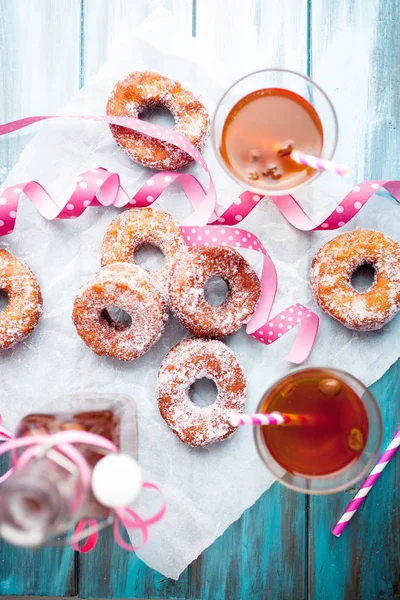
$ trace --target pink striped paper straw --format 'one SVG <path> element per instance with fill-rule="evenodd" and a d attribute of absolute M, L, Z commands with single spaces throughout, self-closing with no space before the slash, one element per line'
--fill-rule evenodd
<path fill-rule="evenodd" d="M 317 157 L 307 154 L 301 152 L 297 150 L 292 150 L 289 155 L 290 159 L 299 164 L 304 165 L 310 167 L 319 171 L 324 171 L 333 173 L 341 176 L 345 175 L 349 172 L 349 168 L 345 166 L 337 164 L 332 161 Z"/>
<path fill-rule="evenodd" d="M 383 454 L 378 461 L 376 465 L 371 472 L 352 501 L 348 505 L 343 515 L 331 532 L 337 537 L 341 537 L 340 536 L 357 510 L 361 505 L 386 466 L 394 455 L 400 445 L 400 430 L 398 430 L 396 434 Z"/>
<path fill-rule="evenodd" d="M 245 425 L 261 426 L 274 425 L 303 424 L 309 423 L 312 418 L 300 415 L 291 415 L 278 412 L 273 412 L 268 414 L 259 413 L 255 414 L 244 414 L 236 413 L 231 415 L 230 422 L 233 427 Z"/>
<path fill-rule="evenodd" d="M 342 176 L 349 173 L 349 168 L 345 166 L 337 164 L 332 161 L 310 155 L 293 148 L 294 143 L 291 139 L 282 144 L 275 144 L 274 148 L 279 157 L 288 157 L 298 164 L 311 167 L 316 170 L 330 172 Z"/>

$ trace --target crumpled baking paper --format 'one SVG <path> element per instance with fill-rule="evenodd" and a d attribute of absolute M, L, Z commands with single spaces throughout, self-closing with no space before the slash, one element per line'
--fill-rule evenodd
<path fill-rule="evenodd" d="M 160 341 L 145 355 L 129 364 L 96 356 L 82 343 L 71 321 L 71 310 L 77 289 L 100 267 L 100 246 L 106 226 L 118 213 L 118 209 L 90 208 L 78 220 L 46 222 L 26 199 L 21 203 L 15 232 L 0 243 L 29 264 L 38 277 L 44 295 L 44 314 L 36 331 L 25 341 L 0 355 L 1 382 L 0 409 L 6 425 L 13 427 L 23 415 L 42 406 L 61 394 L 75 392 L 118 392 L 130 395 L 136 403 L 139 422 L 139 460 L 147 478 L 160 485 L 167 499 L 168 511 L 163 521 L 151 529 L 150 543 L 137 553 L 143 561 L 166 576 L 175 578 L 273 483 L 273 479 L 259 460 L 254 446 L 251 428 L 243 428 L 226 441 L 201 449 L 191 449 L 176 438 L 161 418 L 155 400 L 155 384 L 160 363 L 170 348 L 187 334 L 171 316 Z M 107 97 L 118 78 L 134 70 L 151 69 L 181 81 L 200 91 L 212 114 L 226 85 L 257 65 L 243 64 L 221 65 L 192 39 L 182 41 L 172 19 L 163 17 L 147 21 L 131 39 L 118 47 L 100 72 L 60 110 L 60 114 L 104 114 Z M 133 163 L 116 145 L 107 126 L 98 123 L 62 118 L 42 125 L 38 134 L 27 146 L 6 181 L 6 186 L 35 178 L 62 204 L 74 189 L 77 176 L 85 170 L 103 166 L 120 174 L 122 184 L 132 195 L 149 176 L 150 171 Z M 258 235 L 275 262 L 279 278 L 279 289 L 273 313 L 296 301 L 318 312 L 310 291 L 308 272 L 311 259 L 319 247 L 338 233 L 332 232 L 300 232 L 291 227 L 267 198 L 240 225 Z M 399 319 L 395 319 L 379 332 L 357 333 L 348 330 L 326 315 L 321 315 L 321 326 L 315 347 L 307 364 L 329 366 L 349 370 L 368 386 L 377 380 L 398 357 L 400 348 Z M 248 381 L 247 411 L 254 411 L 264 390 L 279 377 L 288 373 L 292 366 L 282 359 L 294 340 L 294 331 L 269 348 L 247 336 L 243 329 L 226 340 L 241 362 Z M 324 175 L 314 184 L 297 195 L 303 206 L 316 220 L 323 219 L 355 183 Z M 399 208 L 390 199 L 376 196 L 344 230 L 360 227 L 376 228 L 400 241 Z M 220 169 L 209 141 L 204 154 L 217 186 L 220 207 L 228 205 L 240 192 L 239 187 Z M 156 207 L 170 212 L 180 220 L 191 211 L 178 185 L 166 191 Z M 194 397 L 195 402 L 209 402 L 214 392 L 210 386 L 198 384 Z M 246 250 L 245 257 L 260 271 L 261 260 L 257 253 Z M 186 170 L 199 174 L 193 165 Z"/>

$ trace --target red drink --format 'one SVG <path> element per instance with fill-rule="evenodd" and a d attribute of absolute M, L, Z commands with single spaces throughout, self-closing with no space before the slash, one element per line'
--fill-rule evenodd
<path fill-rule="evenodd" d="M 307 415 L 315 418 L 315 425 L 268 426 L 262 428 L 262 435 L 269 452 L 276 462 L 291 473 L 308 477 L 320 477 L 327 476 L 344 469 L 357 460 L 363 452 L 368 437 L 369 425 L 367 413 L 363 403 L 359 396 L 344 380 L 321 369 L 311 369 L 295 373 L 281 381 L 269 391 L 262 403 L 261 412 L 269 413 L 275 411 L 292 414 Z"/>
<path fill-rule="evenodd" d="M 314 107 L 304 98 L 298 94 L 288 90 L 279 88 L 265 88 L 248 94 L 235 104 L 227 116 L 223 126 L 220 143 L 220 153 L 228 169 L 246 184 L 255 187 L 282 190 L 296 186 L 305 182 L 314 174 L 314 169 L 294 163 L 289 156 L 278 157 L 277 147 L 283 147 L 289 140 L 295 149 L 317 156 L 321 155 L 323 144 L 323 129 L 321 121 Z"/>

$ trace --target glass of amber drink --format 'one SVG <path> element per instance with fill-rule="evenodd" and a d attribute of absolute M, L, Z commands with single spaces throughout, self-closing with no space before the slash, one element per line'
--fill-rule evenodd
<path fill-rule="evenodd" d="M 332 103 L 322 89 L 309 78 L 296 72 L 280 69 L 267 69 L 247 75 L 234 83 L 224 94 L 219 102 L 213 121 L 213 141 L 216 153 L 224 169 L 239 183 L 252 191 L 266 195 L 284 195 L 316 179 L 321 173 L 307 166 L 298 164 L 291 160 L 288 149 L 292 148 L 308 154 L 330 160 L 336 150 L 338 131 L 337 118 Z"/>
<path fill-rule="evenodd" d="M 279 381 L 265 392 L 257 409 L 258 414 L 276 412 L 305 417 L 302 424 L 296 424 L 296 419 L 289 425 L 254 427 L 255 443 L 262 461 L 281 483 L 292 489 L 311 494 L 324 494 L 337 492 L 352 486 L 370 470 L 380 448 L 382 436 L 382 423 L 379 409 L 374 398 L 368 389 L 354 377 L 342 371 L 325 368 L 298 369 Z"/>

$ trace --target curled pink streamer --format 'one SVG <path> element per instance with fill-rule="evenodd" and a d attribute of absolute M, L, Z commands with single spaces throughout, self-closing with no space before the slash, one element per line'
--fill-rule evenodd
<path fill-rule="evenodd" d="M 246 327 L 247 333 L 268 346 L 299 325 L 299 330 L 292 348 L 285 358 L 289 361 L 298 364 L 304 361 L 311 351 L 318 331 L 319 319 L 316 314 L 298 303 L 287 307 L 272 318 L 270 316 L 278 285 L 277 273 L 273 262 L 259 238 L 249 231 L 240 228 L 216 226 L 190 227 L 180 227 L 187 245 L 207 247 L 211 245 L 229 246 L 235 248 L 251 249 L 262 254 L 263 258 L 263 265 L 261 277 L 262 294 L 256 310 Z"/>
<path fill-rule="evenodd" d="M 80 521 L 77 525 L 74 531 L 73 537 L 71 539 L 70 544 L 73 550 L 77 552 L 83 553 L 87 553 L 91 551 L 96 547 L 98 539 L 98 531 L 93 532 L 85 539 L 82 545 L 77 541 L 73 541 L 74 536 L 78 535 L 84 531 L 86 527 L 92 528 L 97 526 L 97 519 L 86 519 Z"/>
<path fill-rule="evenodd" d="M 2 417 L 0 413 L 0 442 L 4 442 L 12 439 L 13 436 L 12 436 L 11 432 L 7 430 L 3 425 L 2 427 Z M 0 484 L 6 480 L 10 476 L 12 472 L 12 468 L 8 470 L 0 476 Z"/>
<path fill-rule="evenodd" d="M 119 176 L 100 167 L 81 174 L 77 179 L 75 189 L 64 207 L 59 207 L 39 183 L 32 181 L 8 187 L 0 192 L 0 236 L 12 232 L 15 225 L 19 198 L 23 192 L 46 219 L 71 219 L 79 217 L 88 206 L 124 206 L 139 207 L 150 206 L 171 183 L 178 181 L 192 204 L 193 213 L 181 223 L 187 245 L 208 245 L 206 239 L 194 241 L 184 229 L 190 225 L 197 233 L 197 237 L 202 237 L 202 233 L 208 231 L 206 224 L 213 226 L 212 240 L 217 244 L 253 249 L 263 254 L 262 295 L 257 310 L 247 326 L 247 333 L 267 345 L 272 344 L 294 327 L 300 326 L 293 346 L 286 359 L 298 364 L 306 360 L 313 346 L 318 329 L 319 319 L 315 313 L 298 304 L 292 305 L 271 319 L 270 315 L 277 288 L 277 276 L 273 262 L 257 237 L 242 229 L 235 229 L 234 234 L 239 233 L 239 238 L 232 239 L 232 232 L 224 233 L 224 227 L 236 226 L 254 209 L 263 196 L 245 190 L 219 217 L 215 212 L 216 200 L 216 190 L 206 162 L 193 144 L 177 131 L 168 129 L 132 117 L 84 116 L 71 115 L 71 117 L 104 122 L 129 128 L 153 138 L 167 141 L 188 153 L 205 171 L 209 179 L 209 186 L 207 192 L 194 175 L 172 172 L 156 173 L 130 198 L 120 184 Z M 303 231 L 337 229 L 349 222 L 381 186 L 400 201 L 400 182 L 395 180 L 362 182 L 354 188 L 322 223 L 315 224 L 291 195 L 270 197 L 279 210 L 293 226 Z M 37 122 L 55 117 L 45 116 L 22 119 L 0 126 L 0 136 Z M 206 228 L 202 231 L 197 230 L 199 226 Z M 102 194 L 97 198 L 99 190 Z"/>
<path fill-rule="evenodd" d="M 175 130 L 161 127 L 139 119 L 123 116 L 79 115 L 66 115 L 66 117 L 102 122 L 125 127 L 154 138 L 166 141 L 186 152 L 203 168 L 209 179 L 209 186 L 207 192 L 194 176 L 175 173 L 162 173 L 152 177 L 148 186 L 143 186 L 135 196 L 133 206 L 148 206 L 156 200 L 165 187 L 159 188 L 160 176 L 168 177 L 170 182 L 178 178 L 187 195 L 194 200 L 194 211 L 183 223 L 190 225 L 215 224 L 236 225 L 248 215 L 264 196 L 247 191 L 243 192 L 220 216 L 215 215 L 216 197 L 216 190 L 206 162 L 197 149 L 187 138 Z M 302 231 L 321 230 L 335 230 L 347 224 L 361 209 L 380 187 L 384 188 L 400 203 L 400 182 L 396 180 L 378 180 L 359 183 L 346 196 L 329 216 L 320 224 L 314 223 L 297 202 L 291 194 L 269 197 L 291 224 Z M 13 186 L 2 191 L 0 197 L 0 236 L 12 232 L 14 226 L 19 195 L 24 191 L 45 218 L 73 218 L 84 212 L 75 208 L 74 201 L 87 207 L 96 203 L 95 199 L 89 200 L 85 195 L 85 180 L 77 183 L 84 183 L 73 193 L 63 212 L 38 183 L 30 182 Z M 32 116 L 0 125 L 0 136 L 13 132 L 38 122 L 63 116 Z M 108 183 L 111 189 L 114 185 L 117 193 L 114 202 L 100 201 L 105 206 L 112 203 L 116 206 L 123 206 L 127 204 L 123 190 L 119 198 L 118 184 L 120 179 L 115 179 Z M 103 180 L 100 173 L 98 180 Z M 95 169 L 92 173 L 97 174 Z"/>
<path fill-rule="evenodd" d="M 277 276 L 275 266 L 259 239 L 243 229 L 235 229 L 233 235 L 241 234 L 233 240 L 219 224 L 237 224 L 251 211 L 261 199 L 260 195 L 244 192 L 219 218 L 215 212 L 216 200 L 215 187 L 206 162 L 193 144 L 177 131 L 166 129 L 138 119 L 123 117 L 84 116 L 79 118 L 90 119 L 125 126 L 155 138 L 165 140 L 188 152 L 207 173 L 209 180 L 208 192 L 193 175 L 173 172 L 156 173 L 130 198 L 120 183 L 119 176 L 101 167 L 83 173 L 77 178 L 75 190 L 63 207 L 58 206 L 42 186 L 34 181 L 8 187 L 0 192 L 0 235 L 13 232 L 20 196 L 24 192 L 45 219 L 73 219 L 79 217 L 89 205 L 143 207 L 151 205 L 169 185 L 178 180 L 192 206 L 193 212 L 182 224 L 182 232 L 188 226 L 198 227 L 214 223 L 212 239 L 214 244 L 228 245 L 234 247 L 251 248 L 263 254 L 262 293 L 256 312 L 247 325 L 247 333 L 266 345 L 270 345 L 292 329 L 300 325 L 294 344 L 286 359 L 296 364 L 303 362 L 310 354 L 318 331 L 319 319 L 317 315 L 300 305 L 292 305 L 271 319 L 270 314 L 277 290 Z M 0 136 L 36 122 L 51 117 L 31 117 L 0 126 Z M 195 241 L 190 242 L 190 234 L 183 234 L 188 245 L 196 245 Z"/>
<path fill-rule="evenodd" d="M 5 441 L 0 447 L 0 456 L 10 452 L 14 459 L 12 467 L 7 473 L 0 478 L 0 483 L 9 477 L 13 471 L 23 467 L 37 455 L 37 449 L 41 447 L 46 448 L 55 447 L 69 458 L 76 466 L 78 470 L 83 489 L 81 496 L 77 495 L 74 509 L 79 510 L 91 485 L 91 470 L 86 460 L 75 444 L 81 444 L 103 448 L 109 452 L 119 452 L 118 448 L 109 440 L 99 435 L 88 432 L 70 430 L 47 435 L 38 435 L 30 437 L 14 438 L 11 433 L 2 427 L 0 427 L 0 441 Z M 162 505 L 158 512 L 148 519 L 143 519 L 128 507 L 119 507 L 115 509 L 114 533 L 115 541 L 125 550 L 136 550 L 146 544 L 149 538 L 148 527 L 160 521 L 166 512 L 166 503 L 163 499 Z M 87 527 L 97 528 L 97 519 L 85 519 L 78 523 L 70 540 L 71 547 L 75 550 L 82 553 L 90 552 L 96 546 L 98 539 L 98 530 L 90 532 L 82 546 L 77 538 Z M 142 533 L 142 543 L 137 547 L 130 546 L 123 540 L 120 530 L 121 524 L 128 529 L 140 529 Z M 154 490 L 162 496 L 161 490 L 156 484 L 149 482 L 144 482 L 141 488 Z M 15 449 L 25 449 L 19 457 L 15 454 Z M 0 414 L 0 425 L 3 421 Z"/>

